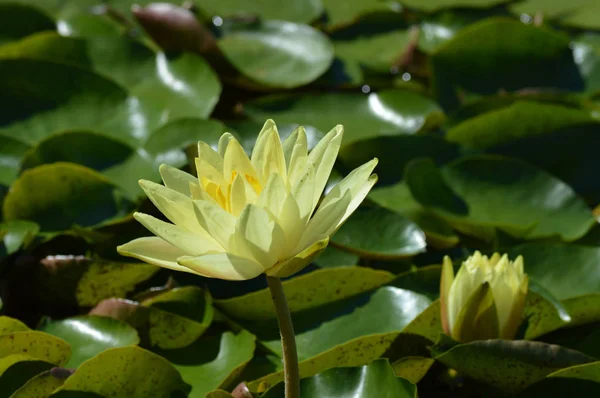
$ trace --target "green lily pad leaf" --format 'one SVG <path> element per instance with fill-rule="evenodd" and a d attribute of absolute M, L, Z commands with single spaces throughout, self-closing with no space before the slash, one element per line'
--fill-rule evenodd
<path fill-rule="evenodd" d="M 391 135 L 414 134 L 425 128 L 435 125 L 442 121 L 443 115 L 438 105 L 429 99 L 410 91 L 394 90 L 387 90 L 376 93 L 364 94 L 332 93 L 322 93 L 318 95 L 298 94 L 280 95 L 258 99 L 245 104 L 243 109 L 254 121 L 261 122 L 270 117 L 280 123 L 308 124 L 322 131 L 329 131 L 338 124 L 344 125 L 345 130 L 344 145 L 362 139 L 371 138 L 382 135 Z"/>
<path fill-rule="evenodd" d="M 351 397 L 362 398 L 378 396 L 384 398 L 417 398 L 417 389 L 415 385 L 406 379 L 396 376 L 388 361 L 381 359 L 360 367 L 331 369 L 311 377 L 302 379 L 300 383 L 300 397 L 306 398 L 313 397 Z M 261 398 L 277 398 L 283 396 L 283 384 L 279 384 L 265 393 Z"/>
<path fill-rule="evenodd" d="M 591 94 L 597 94 L 600 90 L 600 65 L 599 61 L 600 57 L 600 34 L 588 32 L 581 35 L 573 42 L 573 50 L 575 59 L 579 67 L 580 72 L 585 82 L 585 92 Z"/>
<path fill-rule="evenodd" d="M 4 4 L 0 4 L 0 44 L 8 41 L 20 39 L 35 33 L 44 31 L 55 30 L 56 26 L 52 18 L 42 11 L 30 5 L 9 2 Z"/>
<path fill-rule="evenodd" d="M 368 363 L 384 354 L 405 326 L 427 307 L 431 301 L 425 296 L 416 292 L 389 286 L 375 290 L 294 314 L 293 319 L 300 365 L 300 377 L 308 377 L 333 367 L 344 366 L 360 366 Z M 276 320 L 264 320 L 259 322 L 239 322 L 256 336 L 259 340 L 274 353 L 282 355 Z M 284 379 L 282 373 L 278 372 L 259 378 L 248 385 L 253 390 L 262 383 L 272 385 Z"/>
<path fill-rule="evenodd" d="M 334 41 L 335 52 L 337 56 L 345 60 L 349 60 L 357 63 L 368 70 L 379 73 L 389 73 L 390 69 L 402 54 L 410 43 L 411 39 L 411 35 L 409 30 L 395 30 L 368 36 L 361 36 L 354 38 Z"/>
<path fill-rule="evenodd" d="M 445 8 L 458 8 L 462 7 L 469 8 L 488 8 L 511 1 L 509 0 L 421 0 L 401 0 L 400 3 L 404 6 L 430 12 Z"/>
<path fill-rule="evenodd" d="M 151 346 L 163 349 L 174 349 L 188 346 L 204 333 L 211 323 L 213 315 L 212 300 L 210 296 L 197 287 L 190 286 L 169 291 L 145 301 L 141 305 L 130 300 L 114 299 L 108 299 L 101 302 L 90 311 L 90 315 L 106 316 L 125 321 L 137 329 L 143 342 Z"/>
<path fill-rule="evenodd" d="M 443 332 L 441 321 L 441 309 L 439 300 L 436 300 L 407 325 L 403 332 L 418 335 L 426 338 L 432 342 L 436 341 L 441 333 Z"/>
<path fill-rule="evenodd" d="M 326 36 L 312 27 L 291 22 L 277 21 L 260 21 L 252 25 L 244 24 L 235 25 L 227 29 L 224 35 L 217 44 L 227 59 L 245 76 L 251 80 L 270 87 L 292 88 L 307 84 L 315 80 L 327 70 L 333 61 L 333 47 Z"/>
<path fill-rule="evenodd" d="M 522 398 L 534 396 L 553 396 L 588 397 L 600 394 L 600 362 L 594 362 L 589 364 L 579 365 L 560 370 L 550 374 L 544 379 L 526 389 L 518 396 Z"/>
<path fill-rule="evenodd" d="M 583 88 L 583 83 L 574 62 L 567 37 L 545 28 L 528 25 L 505 18 L 492 18 L 469 26 L 457 34 L 449 41 L 440 47 L 431 57 L 432 83 L 436 97 L 446 109 L 456 108 L 459 102 L 457 88 L 479 94 L 490 94 L 503 90 L 512 91 L 527 87 L 553 87 L 559 89 L 579 90 Z"/>
<path fill-rule="evenodd" d="M 252 15 L 267 20 L 279 20 L 296 22 L 301 23 L 310 23 L 320 16 L 323 11 L 323 6 L 320 0 L 294 0 L 283 5 L 276 0 L 256 2 L 250 2 L 239 0 L 224 2 L 217 0 L 202 1 L 198 6 L 203 12 L 203 14 L 212 18 L 216 16 L 224 18 L 245 15 Z"/>
<path fill-rule="evenodd" d="M 115 186 L 105 177 L 91 169 L 74 164 L 58 163 L 40 166 L 26 171 L 17 179 L 6 196 L 3 205 L 3 215 L 5 220 L 28 219 L 39 224 L 41 231 L 57 231 L 69 229 L 74 225 L 91 226 L 99 224 L 112 218 L 121 217 L 127 214 L 128 209 L 124 200 L 118 198 L 119 192 Z"/>
<path fill-rule="evenodd" d="M 415 158 L 428 157 L 434 160 L 436 164 L 441 165 L 459 157 L 459 146 L 435 136 L 429 135 L 400 135 L 398 136 L 381 136 L 354 142 L 341 148 L 338 158 L 344 169 L 349 172 L 375 157 L 379 160 L 377 169 L 378 181 L 378 186 L 397 182 L 402 179 L 406 165 Z"/>
<path fill-rule="evenodd" d="M 74 374 L 67 379 L 62 386 L 51 396 L 55 398 L 73 396 L 68 392 L 75 391 L 99 394 L 103 396 L 123 397 L 128 396 L 146 396 L 169 397 L 173 394 L 183 394 L 189 392 L 189 386 L 185 384 L 177 370 L 166 359 L 141 348 L 133 346 L 108 349 L 99 354 L 81 365 Z"/>
<path fill-rule="evenodd" d="M 78 368 L 85 361 L 93 357 L 106 349 L 139 344 L 139 338 L 136 330 L 127 324 L 118 320 L 106 317 L 81 316 L 57 321 L 53 321 L 45 325 L 41 330 L 47 333 L 61 338 L 70 344 L 73 352 L 70 359 L 64 366 L 67 368 Z"/>
<path fill-rule="evenodd" d="M 600 29 L 600 23 L 598 22 L 598 18 L 600 15 L 600 6 L 596 3 L 590 3 L 584 7 L 578 8 L 569 13 L 566 17 L 561 19 L 561 23 L 568 26 L 581 29 L 594 30 Z"/>
<path fill-rule="evenodd" d="M 580 351 L 592 357 L 596 358 L 600 358 L 600 329 L 597 327 L 600 326 L 600 322 L 596 322 L 574 327 L 570 327 L 559 329 L 541 337 L 542 341 L 552 344 L 560 345 L 564 347 Z"/>
<path fill-rule="evenodd" d="M 510 159 L 491 156 L 471 156 L 459 160 L 444 167 L 441 171 L 443 181 L 430 180 L 426 181 L 416 179 L 412 181 L 422 185 L 413 185 L 419 189 L 418 200 L 454 226 L 467 225 L 478 227 L 497 227 L 512 235 L 529 239 L 558 236 L 567 241 L 573 241 L 585 235 L 595 222 L 592 212 L 583 201 L 568 185 L 545 172 L 525 163 Z M 449 200 L 452 196 L 439 196 L 427 193 L 451 189 L 438 186 L 444 182 L 468 205 L 468 215 L 463 215 L 450 205 L 455 202 Z M 415 177 L 421 174 L 421 170 L 415 169 Z M 427 191 L 427 184 L 436 184 Z M 547 200 L 552 196 L 552 201 Z"/>
<path fill-rule="evenodd" d="M 566 306 L 542 286 L 534 280 L 530 278 L 528 295 L 526 299 L 523 318 L 525 319 L 525 325 L 524 338 L 528 340 L 532 339 L 536 339 L 543 335 L 563 327 L 568 326 L 572 322 L 572 318 Z"/>
<path fill-rule="evenodd" d="M 6 316 L 0 316 L 0 334 L 10 333 L 13 332 L 28 331 L 31 329 L 20 321 L 16 319 Z"/>
<path fill-rule="evenodd" d="M 62 386 L 65 380 L 71 375 L 71 371 L 61 368 L 55 368 L 43 372 L 32 378 L 28 381 L 11 396 L 11 398 L 47 397 L 51 395 L 55 390 Z"/>
<path fill-rule="evenodd" d="M 313 308 L 346 298 L 378 287 L 392 280 L 394 276 L 388 272 L 353 266 L 345 266 L 318 270 L 284 281 L 283 285 L 290 311 L 294 313 Z M 215 305 L 227 315 L 239 319 L 253 321 L 275 319 L 275 314 L 271 294 L 267 288 L 244 295 L 228 299 L 215 300 Z"/>
<path fill-rule="evenodd" d="M 37 331 L 18 331 L 0 335 L 0 359 L 15 354 L 25 354 L 37 359 L 50 363 L 56 366 L 63 366 L 68 360 L 71 354 L 71 349 L 68 343 L 59 338 L 43 332 Z"/>
<path fill-rule="evenodd" d="M 10 137 L 0 135 L 0 145 L 2 148 L 2 153 L 0 153 L 0 185 L 10 185 L 16 178 L 18 174 L 20 160 L 29 148 L 28 145 L 20 141 Z"/>
<path fill-rule="evenodd" d="M 2 238 L 2 242 L 7 254 L 12 254 L 21 248 L 29 245 L 37 235 L 40 229 L 39 225 L 31 221 L 19 220 L 11 220 L 0 223 L 0 235 Z"/>
<path fill-rule="evenodd" d="M 400 214 L 381 208 L 361 208 L 356 211 L 344 224 L 331 239 L 331 244 L 365 258 L 390 260 L 409 257 L 425 251 L 426 246 L 424 234 L 416 224 Z"/>
<path fill-rule="evenodd" d="M 326 13 L 327 24 L 330 29 L 335 29 L 349 25 L 366 16 L 381 13 L 397 12 L 397 6 L 394 10 L 394 5 L 389 3 L 375 0 L 349 0 L 344 2 L 340 2 L 336 0 L 322 0 Z"/>
<path fill-rule="evenodd" d="M 591 358 L 579 352 L 561 347 L 540 342 L 497 340 L 488 340 L 456 345 L 450 348 L 437 345 L 433 350 L 435 359 L 467 376 L 513 394 L 542 379 L 547 375 L 560 369 L 591 362 Z"/>
<path fill-rule="evenodd" d="M 30 355 L 24 354 L 13 354 L 0 358 L 0 397 L 5 398 L 9 397 L 32 378 L 39 374 L 52 368 L 53 364 L 36 358 Z"/>
<path fill-rule="evenodd" d="M 318 396 L 339 397 L 367 397 L 376 395 L 382 397 L 417 398 L 417 387 L 408 380 L 396 376 L 388 361 L 384 359 L 380 359 L 367 365 L 356 367 L 333 368 L 309 378 L 302 379 L 300 383 L 300 397 L 308 398 Z M 266 398 L 273 398 L 283 396 L 284 390 L 283 382 L 265 392 L 261 397 Z"/>
<path fill-rule="evenodd" d="M 508 253 L 511 258 L 517 255 L 522 255 L 524 259 L 525 271 L 529 276 L 559 300 L 564 300 L 590 294 L 600 293 L 600 271 L 597 266 L 600 260 L 600 248 L 575 245 L 539 243 L 530 243 L 509 248 Z"/>
<path fill-rule="evenodd" d="M 383 187 L 373 189 L 369 194 L 368 198 L 382 207 L 400 214 L 404 215 L 415 222 L 422 229 L 426 236 L 427 244 L 436 248 L 445 248 L 452 247 L 459 242 L 459 238 L 454 232 L 451 226 L 425 209 L 413 196 L 406 182 L 403 181 L 394 185 Z"/>
<path fill-rule="evenodd" d="M 505 108 L 485 113 L 463 122 L 450 129 L 447 134 L 447 140 L 470 147 L 480 149 L 486 149 L 529 137 L 544 135 L 568 126 L 589 123 L 594 121 L 589 112 L 557 105 L 534 102 L 517 101 Z"/>
<path fill-rule="evenodd" d="M 509 8 L 514 14 L 526 14 L 533 16 L 541 12 L 545 18 L 552 19 L 564 16 L 578 9 L 587 7 L 595 2 L 592 0 L 575 0 L 568 2 L 557 0 L 527 0 L 520 2 L 516 2 L 510 5 Z"/>
<path fill-rule="evenodd" d="M 243 330 L 236 335 L 231 332 L 225 332 L 218 336 L 204 337 L 197 340 L 190 346 L 176 350 L 162 350 L 157 353 L 169 360 L 180 373 L 184 381 L 191 385 L 192 389 L 189 398 L 204 398 L 208 392 L 218 388 L 229 389 L 235 387 L 231 385 L 254 355 L 255 345 L 255 336 Z"/>
<path fill-rule="evenodd" d="M 392 367 L 396 376 L 404 378 L 411 382 L 416 384 L 424 377 L 435 362 L 434 358 L 430 358 L 418 356 L 407 356 L 409 357 L 402 358 L 396 361 L 392 364 Z"/>
<path fill-rule="evenodd" d="M 357 265 L 360 259 L 360 257 L 354 254 L 338 249 L 331 245 L 330 245 L 314 260 L 314 264 L 322 268 L 345 267 L 351 265 Z"/>
<path fill-rule="evenodd" d="M 87 69 L 90 65 L 90 61 L 86 51 L 86 43 L 82 40 L 60 36 L 54 31 L 42 32 L 28 36 L 17 42 L 7 44 L 0 47 L 0 58 L 20 58 L 44 60 L 59 63 L 64 63 L 81 67 Z"/>

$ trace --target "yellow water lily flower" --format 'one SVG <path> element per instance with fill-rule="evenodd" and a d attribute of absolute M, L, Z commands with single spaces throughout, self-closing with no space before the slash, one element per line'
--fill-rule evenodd
<path fill-rule="evenodd" d="M 524 272 L 523 256 L 518 256 L 514 262 L 509 260 L 506 254 L 502 256 L 496 252 L 490 259 L 477 251 L 463 263 L 455 278 L 452 263 L 449 257 L 445 256 L 442 270 L 440 299 L 442 324 L 445 333 L 462 342 L 496 338 L 513 339 L 522 320 L 524 306 L 528 288 L 528 277 Z"/>
<path fill-rule="evenodd" d="M 171 223 L 165 222 L 144 213 L 135 213 L 134 217 L 156 236 L 139 238 L 118 247 L 117 252 L 161 267 L 198 274 L 203 276 L 231 280 L 247 280 L 264 273 L 270 276 L 285 277 L 300 271 L 325 249 L 331 236 L 354 211 L 364 199 L 377 180 L 377 175 L 371 174 L 378 161 L 374 159 L 354 170 L 328 193 L 317 207 L 335 161 L 342 141 L 344 127 L 337 125 L 308 154 L 306 133 L 303 127 L 297 128 L 282 144 L 275 123 L 268 119 L 258 136 L 251 158 L 247 156 L 239 142 L 227 132 L 220 139 L 216 151 L 204 142 L 199 142 L 196 161 L 197 177 L 166 165 L 159 167 L 164 186 L 141 179 L 140 185 L 149 198 Z"/>

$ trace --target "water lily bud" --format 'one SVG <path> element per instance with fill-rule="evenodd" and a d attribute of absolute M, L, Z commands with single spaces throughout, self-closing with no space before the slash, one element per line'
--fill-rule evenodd
<path fill-rule="evenodd" d="M 505 253 L 502 257 L 496 252 L 490 259 L 477 251 L 463 263 L 455 277 L 451 260 L 446 256 L 443 264 L 440 291 L 441 314 L 443 330 L 457 341 L 464 342 L 494 338 L 513 339 L 522 320 L 523 310 L 528 288 L 528 277 L 524 272 L 524 265 L 522 256 L 517 257 L 515 261 L 510 261 Z"/>
<path fill-rule="evenodd" d="M 156 236 L 140 238 L 118 247 L 119 254 L 136 258 L 161 267 L 192 273 L 207 277 L 231 280 L 251 279 L 263 273 L 270 276 L 285 277 L 300 271 L 325 249 L 330 238 L 361 203 L 377 180 L 377 176 L 372 173 L 377 163 L 374 159 L 355 169 L 320 200 L 340 148 L 343 135 L 343 126 L 337 125 L 308 153 L 307 137 L 303 127 L 299 127 L 282 143 L 274 121 L 268 120 L 259 134 L 250 159 L 233 134 L 225 133 L 220 139 L 216 150 L 206 143 L 200 141 L 196 161 L 197 177 L 166 165 L 161 166 L 160 173 L 165 185 L 143 180 L 139 183 L 150 199 L 171 223 L 165 222 L 146 214 L 135 213 L 134 217 Z"/>

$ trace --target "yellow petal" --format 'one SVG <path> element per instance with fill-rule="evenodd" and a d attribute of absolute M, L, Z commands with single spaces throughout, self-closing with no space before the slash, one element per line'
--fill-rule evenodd
<path fill-rule="evenodd" d="M 442 328 L 446 334 L 451 335 L 451 326 L 449 322 L 448 315 L 448 303 L 450 288 L 454 279 L 454 273 L 453 266 L 452 262 L 448 256 L 444 256 L 443 262 L 440 286 L 440 296 L 441 318 Z"/>
<path fill-rule="evenodd" d="M 149 215 L 141 213 L 134 213 L 134 218 L 150 231 L 157 236 L 189 255 L 198 256 L 208 252 L 223 251 L 222 247 L 212 239 L 204 236 L 186 231 L 172 224 L 167 223 Z"/>
<path fill-rule="evenodd" d="M 117 247 L 117 252 L 123 256 L 132 257 L 153 265 L 177 271 L 190 272 L 194 272 L 189 269 L 178 264 L 176 259 L 187 254 L 183 251 L 172 245 L 161 238 L 157 237 L 143 237 L 131 241 L 123 245 Z"/>
<path fill-rule="evenodd" d="M 292 189 L 292 193 L 300 209 L 300 216 L 303 218 L 307 218 L 312 214 L 314 207 L 313 199 L 314 201 L 315 177 L 315 167 L 311 164 L 309 164 L 303 176 Z"/>
<path fill-rule="evenodd" d="M 219 206 L 208 201 L 196 200 L 193 201 L 195 213 L 198 221 L 211 237 L 212 237 L 222 246 L 227 250 L 231 237 L 235 233 L 236 217 L 229 213 Z"/>
<path fill-rule="evenodd" d="M 308 164 L 307 139 L 304 127 L 301 126 L 294 130 L 294 131 L 290 137 L 284 142 L 284 154 L 286 158 L 288 177 L 288 185 L 290 188 L 296 186 L 301 178 L 305 173 Z"/>
<path fill-rule="evenodd" d="M 185 256 L 178 259 L 179 264 L 197 273 L 208 277 L 229 280 L 245 280 L 254 278 L 261 274 L 264 270 L 261 265 L 249 259 L 237 256 L 230 253 L 217 253 L 215 254 L 209 254 L 195 257 Z"/>
<path fill-rule="evenodd" d="M 478 340 L 494 339 L 499 337 L 498 322 L 495 303 L 491 288 L 489 283 L 485 282 L 478 287 L 470 296 L 462 309 L 452 330 L 452 337 L 456 340 L 462 342 L 468 342 Z"/>
<path fill-rule="evenodd" d="M 207 182 L 212 182 L 218 185 L 225 184 L 225 178 L 222 170 L 217 169 L 210 163 L 204 159 L 200 158 L 195 158 L 195 164 L 198 177 L 201 184 L 206 189 Z"/>
<path fill-rule="evenodd" d="M 343 136 L 343 126 L 337 125 L 320 141 L 310 153 L 307 161 L 315 166 L 315 187 L 313 197 L 313 209 L 317 203 L 326 185 L 340 148 Z"/>
<path fill-rule="evenodd" d="M 190 232 L 204 234 L 205 232 L 195 218 L 191 198 L 181 193 L 150 181 L 140 179 L 139 184 L 153 204 L 157 207 L 159 211 L 163 214 L 173 223 L 179 227 Z"/>
<path fill-rule="evenodd" d="M 343 216 L 347 208 L 351 201 L 351 194 L 348 189 L 339 200 L 331 201 L 325 206 L 320 206 L 318 210 L 308 223 L 298 244 L 295 250 L 298 251 L 304 250 L 317 236 L 330 236 L 329 231 L 333 230 Z"/>
<path fill-rule="evenodd" d="M 256 172 L 244 150 L 240 144 L 235 138 L 231 138 L 228 143 L 224 158 L 224 170 L 223 174 L 226 179 L 231 179 L 235 172 L 247 176 L 251 178 L 258 179 Z"/>
<path fill-rule="evenodd" d="M 237 174 L 234 179 L 231 185 L 230 196 L 229 200 L 230 208 L 230 212 L 236 217 L 240 215 L 246 205 L 246 187 L 245 178 L 238 174 Z"/>
<path fill-rule="evenodd" d="M 200 141 L 198 144 L 198 158 L 199 158 L 211 165 L 214 169 L 218 170 L 222 174 L 223 172 L 223 167 L 224 161 L 222 156 L 211 147 L 211 146 L 204 142 Z"/>
<path fill-rule="evenodd" d="M 314 260 L 317 256 L 323 252 L 327 246 L 329 241 L 329 237 L 323 236 L 317 240 L 295 256 L 282 261 L 266 271 L 266 274 L 270 276 L 276 276 L 281 278 L 290 276 L 302 270 Z"/>
<path fill-rule="evenodd" d="M 226 150 L 230 140 L 235 139 L 233 135 L 231 133 L 225 132 L 220 138 L 218 144 L 218 152 L 220 156 L 224 158 Z"/>
<path fill-rule="evenodd" d="M 270 177 L 265 187 L 261 193 L 256 204 L 261 207 L 269 210 L 273 215 L 277 216 L 279 213 L 287 194 L 286 187 L 284 181 L 280 175 L 274 172 Z"/>
<path fill-rule="evenodd" d="M 287 180 L 287 176 L 285 160 L 280 137 L 275 124 L 272 119 L 267 120 L 258 136 L 252 155 L 251 162 L 255 170 L 262 185 L 266 184 L 272 173 L 278 173 L 284 180 Z"/>
<path fill-rule="evenodd" d="M 164 164 L 159 167 L 159 171 L 165 186 L 168 188 L 176 191 L 187 196 L 190 196 L 190 184 L 198 185 L 199 181 L 197 177 L 171 166 Z"/>
<path fill-rule="evenodd" d="M 308 218 L 306 217 L 301 217 L 299 207 L 292 194 L 288 194 L 282 205 L 281 210 L 278 216 L 278 222 L 285 234 L 286 243 L 282 253 L 289 253 L 293 251 L 299 241 L 306 226 Z"/>
<path fill-rule="evenodd" d="M 526 298 L 528 291 L 528 277 L 526 274 L 522 280 L 513 302 L 509 317 L 504 327 L 501 331 L 500 338 L 505 339 L 512 339 L 514 338 L 523 319 L 523 314 Z"/>
<path fill-rule="evenodd" d="M 254 259 L 266 269 L 277 262 L 285 244 L 285 234 L 272 215 L 260 207 L 253 205 L 248 205 L 241 214 L 235 229 L 235 246 L 237 253 L 245 257 Z"/>

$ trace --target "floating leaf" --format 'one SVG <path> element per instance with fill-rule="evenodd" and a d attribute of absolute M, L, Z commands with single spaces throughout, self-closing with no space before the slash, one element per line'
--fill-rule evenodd
<path fill-rule="evenodd" d="M 301 397 L 305 398 L 314 397 L 367 397 L 376 396 L 384 398 L 417 398 L 417 387 L 408 380 L 396 376 L 387 360 L 378 360 L 360 367 L 331 369 L 311 377 L 302 379 L 300 385 Z M 274 387 L 260 397 L 267 398 L 281 397 L 283 393 L 283 384 Z"/>
<path fill-rule="evenodd" d="M 394 278 L 390 273 L 366 268 L 345 266 L 319 270 L 284 281 L 283 285 L 286 295 L 289 309 L 293 313 L 312 308 L 346 298 L 373 289 L 390 281 Z M 220 300 L 215 300 L 215 305 L 226 314 L 236 318 L 254 321 L 264 319 L 275 319 L 275 314 L 271 294 L 267 288 L 241 296 Z"/>
<path fill-rule="evenodd" d="M 93 357 L 106 349 L 139 344 L 139 338 L 137 332 L 130 326 L 123 322 L 107 317 L 81 316 L 48 323 L 42 329 L 42 331 L 61 338 L 70 344 L 73 352 L 70 359 L 64 366 L 68 368 L 77 368 L 85 361 Z"/>
<path fill-rule="evenodd" d="M 118 192 L 115 186 L 108 181 L 105 177 L 90 169 L 73 164 L 65 163 L 48 164 L 25 171 L 12 186 L 3 203 L 3 215 L 6 220 L 27 219 L 34 221 L 39 224 L 42 231 L 56 231 L 68 229 L 74 225 L 87 226 L 93 226 L 112 218 L 124 216 L 128 209 L 117 199 Z"/>
<path fill-rule="evenodd" d="M 54 366 L 50 363 L 36 358 L 30 355 L 24 354 L 13 354 L 0 358 L 0 397 L 5 398 L 11 397 L 12 393 L 16 391 L 30 379 Z"/>
<path fill-rule="evenodd" d="M 21 248 L 21 247 L 29 245 L 38 233 L 40 228 L 38 224 L 30 221 L 20 220 L 11 220 L 0 223 L 0 235 L 2 238 L 2 242 L 6 250 L 7 254 L 12 254 Z"/>
<path fill-rule="evenodd" d="M 30 328 L 20 321 L 16 319 L 5 316 L 0 316 L 0 334 L 15 332 L 26 331 L 30 330 Z"/>
<path fill-rule="evenodd" d="M 61 368 L 54 368 L 39 374 L 31 379 L 15 392 L 10 398 L 49 397 L 55 390 L 62 386 L 65 380 L 70 376 L 71 372 L 68 370 Z"/>
<path fill-rule="evenodd" d="M 68 392 L 75 391 L 99 394 L 103 396 L 146 396 L 169 397 L 177 393 L 186 393 L 190 389 L 183 381 L 177 370 L 164 358 L 138 347 L 125 347 L 108 349 L 82 364 L 73 375 L 69 377 L 59 389 L 51 397 L 72 397 Z"/>
<path fill-rule="evenodd" d="M 245 104 L 244 109 L 249 116 L 256 121 L 262 121 L 270 117 L 281 123 L 309 124 L 324 132 L 329 131 L 338 124 L 344 125 L 345 129 L 344 145 L 360 139 L 370 138 L 382 135 L 390 135 L 413 134 L 427 126 L 437 124 L 443 117 L 440 109 L 434 102 L 418 94 L 409 91 L 393 90 L 385 90 L 380 92 L 367 94 L 322 93 L 318 95 L 298 94 L 280 95 L 262 98 Z"/>
<path fill-rule="evenodd" d="M 435 362 L 435 360 L 431 358 L 416 356 L 409 356 L 398 360 L 393 363 L 392 367 L 396 376 L 404 378 L 415 384 L 419 382 L 426 374 L 431 367 Z"/>
<path fill-rule="evenodd" d="M 236 335 L 230 332 L 226 332 L 218 336 L 199 339 L 190 346 L 178 350 L 160 351 L 161 355 L 170 361 L 180 373 L 184 381 L 191 385 L 192 389 L 189 398 L 204 398 L 208 392 L 218 388 L 229 388 L 231 383 L 241 372 L 246 364 L 252 359 L 255 348 L 255 336 L 245 331 L 242 331 Z"/>
<path fill-rule="evenodd" d="M 327 70 L 333 61 L 333 47 L 326 36 L 310 26 L 281 21 L 260 21 L 252 25 L 244 24 L 234 25 L 226 30 L 224 35 L 218 42 L 219 47 L 229 61 L 244 75 L 251 80 L 266 86 L 274 87 L 291 88 L 307 84 L 315 80 Z"/>
<path fill-rule="evenodd" d="M 63 366 L 68 360 L 71 354 L 71 349 L 68 343 L 61 339 L 46 333 L 38 331 L 18 331 L 7 333 L 0 335 L 0 359 L 11 355 L 20 354 L 24 354 L 32 357 L 52 364 L 56 366 Z"/>
<path fill-rule="evenodd" d="M 458 8 L 462 7 L 477 8 L 486 8 L 495 6 L 504 3 L 511 1 L 509 0 L 401 0 L 400 3 L 404 6 L 430 12 L 445 8 Z"/>
<path fill-rule="evenodd" d="M 363 208 L 356 211 L 344 224 L 331 239 L 331 244 L 356 254 L 364 258 L 383 259 L 389 260 L 410 257 L 426 250 L 425 235 L 414 222 L 401 215 L 382 208 Z"/>
<path fill-rule="evenodd" d="M 19 165 L 21 159 L 28 149 L 28 145 L 20 141 L 10 137 L 0 135 L 0 145 L 2 148 L 2 153 L 0 153 L 0 184 L 5 185 L 10 185 L 18 175 Z"/>
<path fill-rule="evenodd" d="M 434 359 L 478 381 L 483 382 L 510 393 L 515 393 L 540 380 L 556 370 L 575 365 L 588 363 L 593 360 L 579 352 L 539 342 L 496 340 L 489 340 L 457 345 L 448 349 L 439 346 L 434 349 Z"/>
<path fill-rule="evenodd" d="M 47 14 L 40 10 L 27 4 L 9 3 L 0 4 L 0 44 L 7 41 L 19 39 L 37 32 L 52 30 L 56 28 L 54 21 Z"/>
<path fill-rule="evenodd" d="M 567 396 L 575 398 L 578 397 L 589 397 L 600 393 L 600 379 L 598 376 L 600 373 L 600 362 L 595 362 L 588 364 L 575 366 L 560 370 L 549 375 L 544 379 L 524 390 L 519 396 L 520 398 L 535 396 Z"/>
<path fill-rule="evenodd" d="M 251 2 L 239 0 L 224 2 L 217 0 L 210 0 L 208 1 L 203 1 L 199 6 L 205 15 L 212 17 L 220 17 L 224 18 L 245 15 L 249 15 L 261 18 L 267 20 L 280 20 L 304 23 L 309 23 L 319 17 L 323 10 L 323 7 L 320 0 L 295 0 L 288 2 L 284 6 L 276 0 L 256 2 Z"/>

